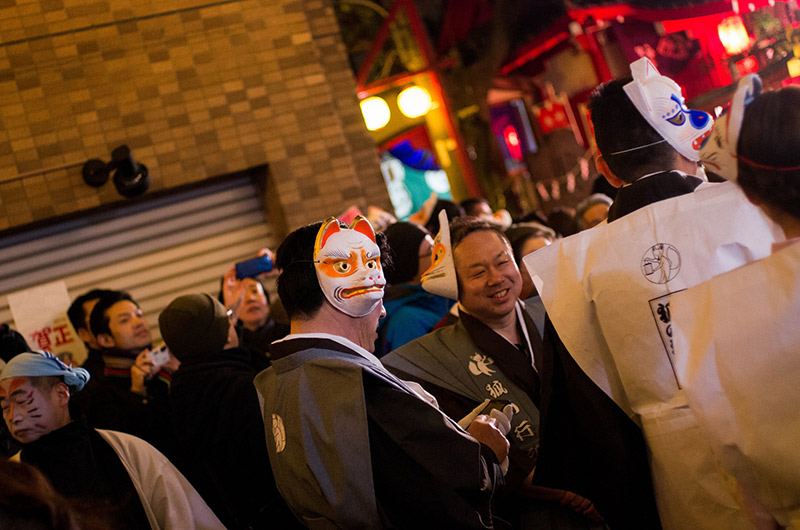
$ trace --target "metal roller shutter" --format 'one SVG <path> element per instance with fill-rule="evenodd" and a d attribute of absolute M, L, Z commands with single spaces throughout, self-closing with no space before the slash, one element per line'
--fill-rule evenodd
<path fill-rule="evenodd" d="M 221 276 L 233 263 L 252 257 L 263 247 L 276 248 L 251 177 L 243 176 L 117 208 L 53 226 L 0 238 L 0 322 L 13 324 L 6 294 L 53 281 L 65 279 L 71 300 L 94 287 L 127 290 L 141 306 L 156 338 L 160 338 L 157 319 L 160 312 L 174 298 L 183 294 L 202 292 L 217 296 Z M 274 286 L 264 285 L 271 290 Z"/>

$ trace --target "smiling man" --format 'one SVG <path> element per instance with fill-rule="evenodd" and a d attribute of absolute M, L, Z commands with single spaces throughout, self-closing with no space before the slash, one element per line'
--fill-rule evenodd
<path fill-rule="evenodd" d="M 384 364 L 399 377 L 419 383 L 436 397 L 443 411 L 452 417 L 462 417 L 486 399 L 510 402 L 515 412 L 508 437 L 511 447 L 509 454 L 510 466 L 506 481 L 512 493 L 504 504 L 506 511 L 500 514 L 522 528 L 557 520 L 571 528 L 591 528 L 601 518 L 590 501 L 571 492 L 532 486 L 533 474 L 538 460 L 540 383 L 538 371 L 543 362 L 542 339 L 535 323 L 542 309 L 537 299 L 521 302 L 522 279 L 509 242 L 500 227 L 484 220 L 472 218 L 454 219 L 451 227 L 444 218 L 434 246 L 434 262 L 422 278 L 422 286 L 429 292 L 458 299 L 459 319 L 455 324 L 435 331 L 403 346 L 383 358 Z"/>

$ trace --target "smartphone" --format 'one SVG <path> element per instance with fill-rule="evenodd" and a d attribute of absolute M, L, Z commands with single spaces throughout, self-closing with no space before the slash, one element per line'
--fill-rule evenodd
<path fill-rule="evenodd" d="M 148 356 L 150 360 L 154 363 L 154 370 L 157 371 L 165 364 L 170 361 L 170 354 L 168 349 L 166 345 L 162 345 L 162 346 L 156 349 L 149 352 Z"/>
<path fill-rule="evenodd" d="M 236 263 L 235 268 L 236 278 L 238 279 L 251 278 L 270 271 L 273 269 L 273 265 L 272 261 L 268 255 L 264 255 L 242 262 Z"/>

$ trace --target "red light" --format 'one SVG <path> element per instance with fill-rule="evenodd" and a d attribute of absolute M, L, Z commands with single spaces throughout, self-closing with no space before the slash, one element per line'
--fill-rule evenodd
<path fill-rule="evenodd" d="M 507 136 L 507 140 L 510 145 L 517 146 L 519 145 L 519 141 L 516 132 L 512 131 L 510 131 Z"/>
<path fill-rule="evenodd" d="M 507 125 L 503 130 L 503 136 L 511 157 L 518 161 L 523 161 L 523 157 L 518 134 L 515 128 L 511 125 Z"/>
<path fill-rule="evenodd" d="M 738 15 L 734 15 L 723 20 L 718 27 L 718 35 L 725 49 L 729 55 L 735 55 L 745 51 L 749 48 L 749 36 L 743 22 L 742 17 Z"/>
<path fill-rule="evenodd" d="M 740 76 L 744 76 L 751 73 L 757 73 L 758 69 L 758 62 L 754 56 L 748 56 L 741 60 L 736 62 L 736 67 L 738 72 Z"/>

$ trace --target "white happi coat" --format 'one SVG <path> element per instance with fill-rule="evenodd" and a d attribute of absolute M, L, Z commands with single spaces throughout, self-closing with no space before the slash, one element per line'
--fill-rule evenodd
<path fill-rule="evenodd" d="M 750 528 L 722 475 L 717 470 L 718 464 L 687 405 L 685 392 L 678 383 L 672 340 L 669 295 L 769 254 L 772 242 L 781 237 L 779 229 L 749 202 L 735 183 L 701 185 L 694 193 L 656 202 L 609 223 L 569 237 L 524 258 L 551 319 L 565 346 L 583 371 L 641 425 L 650 450 L 655 493 L 664 530 Z"/>
<path fill-rule="evenodd" d="M 800 243 L 795 243 L 766 258 L 714 278 L 672 297 L 676 355 L 681 361 L 677 366 L 679 379 L 685 388 L 689 403 L 713 449 L 725 468 L 739 483 L 746 494 L 758 501 L 780 524 L 788 528 L 800 528 L 800 416 L 797 411 L 800 400 L 800 328 L 797 324 L 800 311 Z"/>

